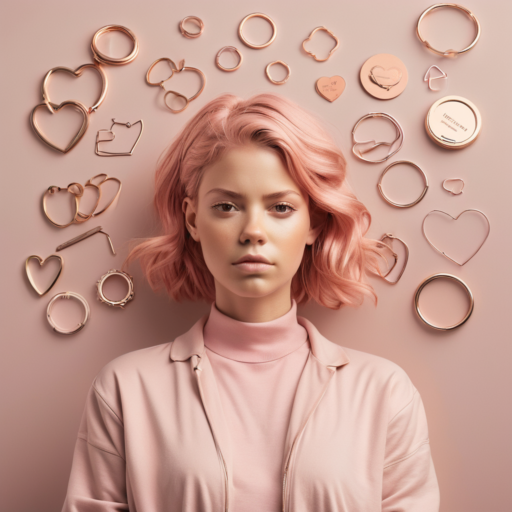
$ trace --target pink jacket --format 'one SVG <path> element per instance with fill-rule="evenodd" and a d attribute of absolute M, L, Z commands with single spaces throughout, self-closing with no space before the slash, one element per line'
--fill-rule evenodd
<path fill-rule="evenodd" d="M 127 353 L 108 363 L 97 375 L 90 389 L 78 434 L 63 512 L 225 512 L 230 511 L 230 498 L 233 494 L 232 456 L 228 431 L 213 373 L 203 344 L 203 327 L 209 315 L 204 315 L 189 330 L 171 342 Z M 342 347 L 323 337 L 310 321 L 298 315 L 297 320 L 308 330 L 311 351 L 297 389 L 286 440 L 282 463 L 283 512 L 438 512 L 440 499 L 438 484 L 430 450 L 427 421 L 421 397 L 404 370 L 389 360 L 357 350 Z"/>

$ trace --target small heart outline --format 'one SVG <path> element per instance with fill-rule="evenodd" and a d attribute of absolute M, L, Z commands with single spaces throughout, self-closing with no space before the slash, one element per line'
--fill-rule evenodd
<path fill-rule="evenodd" d="M 25 270 L 29 281 L 31 285 L 36 292 L 40 297 L 46 294 L 55 284 L 59 278 L 63 269 L 64 262 L 62 257 L 56 254 L 52 254 L 43 260 L 42 258 L 37 255 L 32 255 L 28 257 L 25 261 Z M 45 263 L 51 259 L 55 259 L 59 260 L 60 264 L 57 274 L 47 289 L 43 292 L 40 291 L 35 283 L 35 282 L 29 268 L 29 263 L 32 259 L 36 259 L 39 263 L 41 268 Z"/>

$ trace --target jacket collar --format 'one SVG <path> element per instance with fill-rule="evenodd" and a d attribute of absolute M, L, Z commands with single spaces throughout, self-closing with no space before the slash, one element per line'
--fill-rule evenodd
<path fill-rule="evenodd" d="M 309 338 L 312 354 L 325 366 L 339 367 L 350 362 L 348 356 L 343 348 L 339 345 L 330 341 L 319 332 L 312 322 L 301 316 L 297 316 L 298 322 L 307 330 Z M 186 332 L 176 338 L 170 348 L 170 359 L 173 361 L 183 361 L 188 360 L 194 354 L 202 356 L 205 350 L 203 334 L 203 328 L 208 318 L 209 314 L 205 314 Z"/>

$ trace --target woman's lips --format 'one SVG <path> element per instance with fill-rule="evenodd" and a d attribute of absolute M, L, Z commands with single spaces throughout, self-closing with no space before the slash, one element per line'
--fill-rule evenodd
<path fill-rule="evenodd" d="M 234 266 L 243 271 L 248 272 L 263 272 L 270 269 L 273 265 L 265 263 L 254 261 L 247 261 L 245 262 L 234 264 Z"/>

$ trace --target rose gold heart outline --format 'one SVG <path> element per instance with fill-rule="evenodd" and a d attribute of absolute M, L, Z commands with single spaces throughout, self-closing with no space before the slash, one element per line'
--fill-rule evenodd
<path fill-rule="evenodd" d="M 42 107 L 51 108 L 46 103 L 42 103 L 35 106 L 31 112 L 30 117 L 31 126 L 41 141 L 50 147 L 62 153 L 66 153 L 72 149 L 81 139 L 87 130 L 90 121 L 88 112 L 86 108 L 82 103 L 73 100 L 63 101 L 60 105 L 53 104 L 54 114 L 58 114 L 58 111 L 68 106 L 72 106 L 83 115 L 83 121 L 81 126 L 73 138 L 64 149 L 54 144 L 44 136 L 39 127 L 35 118 L 35 114 L 36 110 Z"/>
<path fill-rule="evenodd" d="M 389 68 L 385 68 L 379 64 L 377 64 L 370 69 L 369 75 L 369 79 L 379 87 L 389 92 L 390 89 L 398 84 L 401 80 L 403 76 L 402 72 L 399 68 L 393 67 Z M 396 83 L 388 85 L 380 83 L 377 78 L 373 73 L 374 68 L 379 68 L 385 71 L 389 71 L 394 70 L 398 71 L 399 75 L 398 81 Z"/>
<path fill-rule="evenodd" d="M 445 179 L 442 184 L 443 189 L 444 189 L 453 195 L 459 195 L 463 193 L 463 191 L 465 184 L 463 180 L 459 178 L 454 178 L 450 179 Z M 450 182 L 448 181 L 458 181 L 462 182 L 462 187 L 460 191 L 456 193 L 450 190 L 445 186 L 446 182 Z"/>
<path fill-rule="evenodd" d="M 113 123 L 109 130 L 98 130 L 97 134 L 96 139 L 95 151 L 98 156 L 131 156 L 141 137 L 144 125 L 142 119 L 134 123 L 126 122 L 128 123 L 120 123 L 115 121 L 115 119 L 112 119 Z M 137 124 L 140 124 L 140 131 L 138 136 L 129 152 L 118 152 L 120 153 L 100 151 L 99 147 L 99 143 L 112 142 L 115 138 L 115 134 L 112 130 L 113 126 L 117 124 L 127 126 L 127 128 L 130 128 Z M 99 132 L 105 132 L 110 133 L 114 136 L 108 140 L 98 140 Z"/>
<path fill-rule="evenodd" d="M 53 109 L 55 107 L 55 103 L 51 102 L 47 89 L 47 85 L 50 77 L 53 73 L 63 71 L 71 74 L 76 78 L 81 77 L 84 69 L 91 68 L 98 72 L 102 81 L 102 90 L 98 99 L 95 104 L 88 109 L 88 113 L 95 112 L 97 108 L 101 105 L 105 98 L 108 87 L 108 80 L 106 74 L 100 66 L 96 64 L 89 63 L 78 67 L 74 70 L 62 66 L 53 68 L 48 71 L 43 80 L 41 90 L 44 102 L 45 102 L 52 113 L 55 113 Z"/>
<path fill-rule="evenodd" d="M 386 233 L 381 237 L 380 242 L 387 246 L 386 247 L 390 249 L 394 257 L 395 257 L 395 261 L 393 265 L 383 277 L 385 281 L 391 284 L 395 284 L 399 281 L 403 274 L 407 265 L 409 257 L 409 249 L 407 245 L 404 241 L 399 238 L 394 236 L 390 233 Z M 402 269 L 399 274 L 395 281 L 391 281 L 385 278 L 390 274 L 397 264 L 398 260 L 398 255 L 393 251 L 389 245 L 383 243 L 383 240 L 387 238 L 395 239 L 402 243 L 405 248 L 405 260 Z"/>
<path fill-rule="evenodd" d="M 320 62 L 324 62 L 328 60 L 337 48 L 339 47 L 340 43 L 339 39 L 329 30 L 322 26 L 321 26 L 314 29 L 307 38 L 303 41 L 302 46 L 305 52 L 313 57 L 316 61 Z M 321 30 L 326 32 L 334 39 L 336 43 L 334 47 L 330 51 L 326 59 L 319 59 L 314 53 L 309 51 L 305 48 L 305 44 L 312 39 L 313 35 L 319 30 Z"/>
<path fill-rule="evenodd" d="M 62 257 L 56 254 L 52 254 L 43 260 L 37 255 L 32 255 L 28 257 L 25 261 L 25 270 L 28 278 L 31 285 L 40 297 L 46 294 L 55 284 L 59 278 L 63 269 L 64 262 Z M 39 263 L 41 268 L 48 260 L 53 258 L 59 260 L 60 266 L 57 274 L 53 281 L 49 286 L 44 292 L 39 291 L 34 281 L 31 273 L 29 267 L 29 263 L 31 259 L 36 259 Z"/>
<path fill-rule="evenodd" d="M 316 81 L 315 86 L 317 93 L 322 97 L 328 101 L 332 103 L 340 97 L 344 91 L 346 87 L 346 83 L 342 76 L 337 75 L 335 75 L 331 77 L 321 77 Z M 322 93 L 320 89 L 319 84 L 320 80 L 324 79 L 331 80 L 336 78 L 337 79 L 341 79 L 343 82 L 343 88 L 336 98 L 331 99 Z"/>
<path fill-rule="evenodd" d="M 451 261 L 461 266 L 465 264 L 470 260 L 478 253 L 480 249 L 484 244 L 489 235 L 490 231 L 490 224 L 489 220 L 485 214 L 479 210 L 475 209 L 467 209 L 462 212 L 455 218 L 449 214 L 443 211 L 439 210 L 433 210 L 426 215 L 423 221 L 422 226 L 422 230 L 425 237 L 428 243 L 438 252 L 444 256 Z M 467 260 L 462 263 L 458 262 L 449 256 L 443 251 L 441 251 L 431 242 L 426 234 L 424 226 L 427 217 L 432 213 L 437 212 L 442 213 L 450 217 L 451 219 L 456 221 L 462 214 L 469 211 L 474 211 L 481 214 L 485 218 L 487 222 L 488 228 L 487 233 L 485 237 L 482 242 L 476 250 Z"/>

